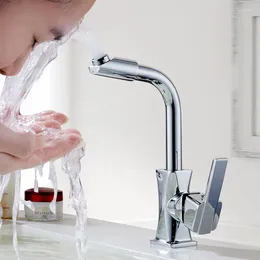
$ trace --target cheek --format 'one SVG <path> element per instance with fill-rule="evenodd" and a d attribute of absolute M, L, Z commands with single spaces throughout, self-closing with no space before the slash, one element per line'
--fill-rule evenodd
<path fill-rule="evenodd" d="M 20 51 L 14 47 L 16 47 L 16 44 L 13 43 L 7 44 L 6 44 L 2 42 L 0 44 L 0 68 L 3 68 L 9 66 L 20 56 Z"/>
<path fill-rule="evenodd" d="M 11 65 L 22 55 L 27 51 L 31 40 L 30 39 L 26 34 L 26 32 L 23 36 L 21 31 L 17 30 L 17 26 L 14 26 L 15 30 L 11 28 L 10 27 L 8 32 L 8 28 L 0 29 L 0 35 L 1 39 L 0 44 L 0 69 Z"/>

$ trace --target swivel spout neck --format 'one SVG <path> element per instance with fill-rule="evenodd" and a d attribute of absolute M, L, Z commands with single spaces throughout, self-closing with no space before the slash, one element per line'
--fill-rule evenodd
<path fill-rule="evenodd" d="M 129 81 L 140 81 L 149 83 L 156 87 L 160 92 L 164 100 L 166 111 L 166 171 L 178 171 L 182 170 L 182 129 L 181 106 L 178 93 L 174 85 L 168 77 L 159 71 L 145 66 L 140 66 L 137 62 L 116 58 L 111 59 L 106 55 L 98 60 L 93 60 L 92 64 L 89 68 L 90 73 L 94 75 Z"/>

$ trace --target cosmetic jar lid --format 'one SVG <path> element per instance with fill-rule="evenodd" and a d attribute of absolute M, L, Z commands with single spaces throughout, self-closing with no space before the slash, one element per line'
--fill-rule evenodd
<path fill-rule="evenodd" d="M 54 189 L 51 188 L 39 187 L 39 192 L 34 192 L 34 188 L 26 190 L 25 193 L 25 201 L 40 202 L 52 202 L 54 195 Z M 57 198 L 56 202 L 60 202 L 63 201 L 63 192 L 60 190 L 58 190 L 57 193 Z"/>

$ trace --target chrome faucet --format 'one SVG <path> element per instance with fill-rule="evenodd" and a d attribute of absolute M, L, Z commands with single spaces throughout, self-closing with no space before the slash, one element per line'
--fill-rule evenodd
<path fill-rule="evenodd" d="M 195 246 L 197 245 L 196 241 L 192 240 L 191 231 L 200 234 L 207 234 L 214 230 L 217 226 L 222 207 L 222 203 L 219 200 L 227 165 L 227 159 L 223 158 L 213 160 L 205 194 L 197 193 L 193 193 L 189 192 L 192 170 L 182 170 L 182 120 L 180 99 L 177 91 L 174 85 L 168 77 L 162 73 L 154 69 L 140 65 L 136 62 L 117 58 L 110 59 L 107 54 L 97 60 L 93 59 L 92 64 L 89 68 L 90 74 L 111 78 L 129 81 L 140 81 L 149 83 L 155 86 L 161 94 L 164 100 L 166 111 L 166 169 L 156 171 L 158 187 L 159 207 L 159 213 L 157 230 L 155 239 L 150 241 L 152 245 L 162 245 L 177 248 Z"/>

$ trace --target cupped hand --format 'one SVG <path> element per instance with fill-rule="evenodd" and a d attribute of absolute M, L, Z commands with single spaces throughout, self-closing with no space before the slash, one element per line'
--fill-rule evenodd
<path fill-rule="evenodd" d="M 31 168 L 59 158 L 65 155 L 78 145 L 81 140 L 80 132 L 74 129 L 60 130 L 61 126 L 68 121 L 67 117 L 63 114 L 52 111 L 47 111 L 31 116 L 26 116 L 20 115 L 18 120 L 22 123 L 27 121 L 33 117 L 35 119 L 32 128 L 36 134 L 16 132 L 8 128 L 4 125 L 0 123 L 0 174 L 4 174 L 18 170 Z M 52 137 L 43 135 L 42 132 L 46 127 L 59 130 L 59 134 Z"/>

